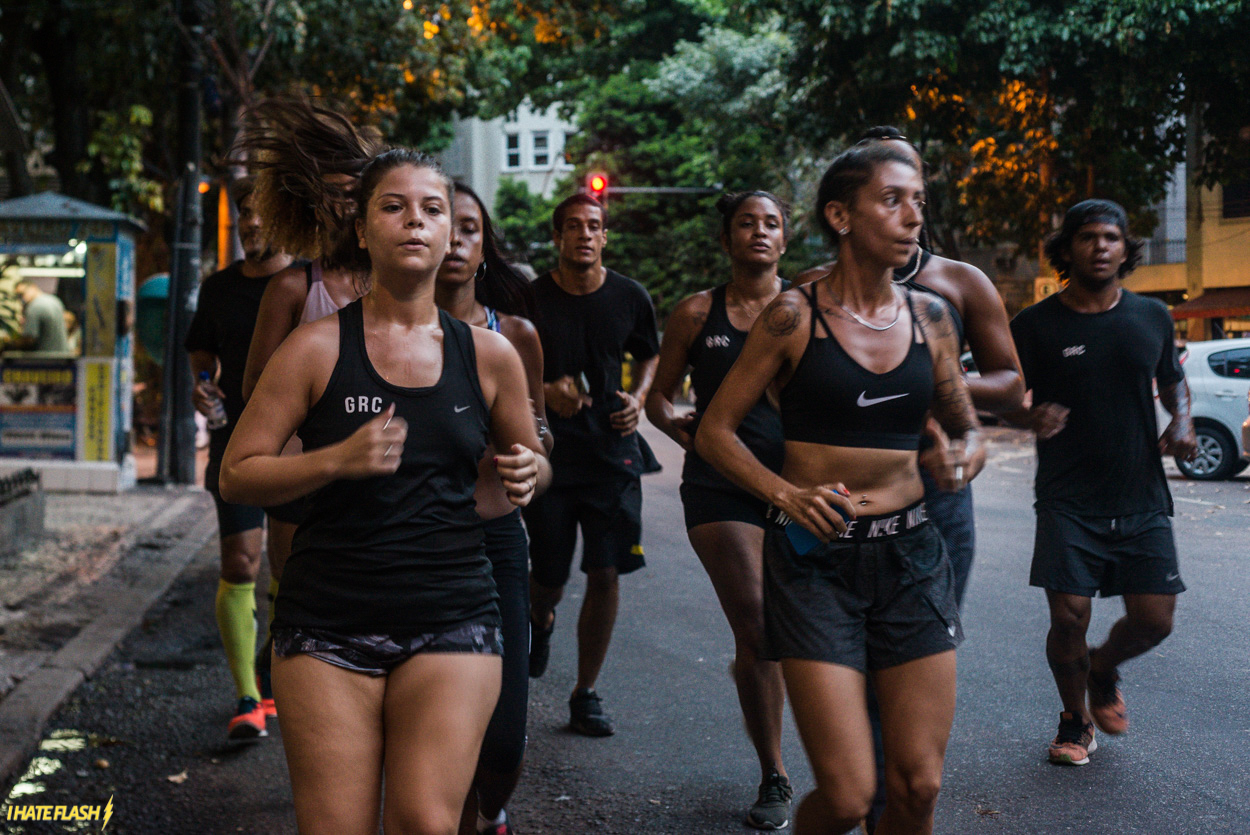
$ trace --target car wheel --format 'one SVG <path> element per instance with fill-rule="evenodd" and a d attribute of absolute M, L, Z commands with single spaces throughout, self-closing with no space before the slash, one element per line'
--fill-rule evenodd
<path fill-rule="evenodd" d="M 1224 430 L 1208 425 L 1196 426 L 1197 454 L 1192 461 L 1185 461 L 1179 458 L 1174 459 L 1179 470 L 1188 478 L 1198 480 L 1220 480 L 1229 478 L 1237 471 L 1240 460 L 1236 446 L 1231 437 Z"/>

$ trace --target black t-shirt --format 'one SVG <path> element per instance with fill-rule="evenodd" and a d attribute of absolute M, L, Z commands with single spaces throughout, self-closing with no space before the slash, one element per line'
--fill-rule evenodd
<path fill-rule="evenodd" d="M 222 452 L 244 408 L 242 386 L 246 362 L 262 296 L 272 276 L 248 277 L 242 274 L 242 260 L 209 276 L 202 282 L 199 292 L 197 307 L 184 343 L 187 351 L 201 350 L 214 354 L 220 363 L 220 373 L 217 384 L 224 394 L 224 407 L 229 420 L 225 426 L 212 432 L 212 449 Z"/>
<path fill-rule="evenodd" d="M 1078 314 L 1053 295 L 1021 312 L 1011 324 L 1027 387 L 1033 390 L 1033 404 L 1058 403 L 1070 409 L 1065 428 L 1050 440 L 1037 440 L 1038 466 L 1035 483 L 1036 505 L 1088 516 L 1116 516 L 1154 511 L 1173 512 L 1158 446 L 1159 431 L 1153 399 L 1152 378 L 1161 386 L 1173 385 L 1184 378 L 1174 344 L 1174 325 L 1164 303 L 1124 290 L 1119 303 L 1105 313 Z"/>
<path fill-rule="evenodd" d="M 583 375 L 593 404 L 567 420 L 548 410 L 548 419 L 555 442 L 551 458 L 554 485 L 598 484 L 625 475 L 640 475 L 644 468 L 637 432 L 624 437 L 610 425 L 610 414 L 622 408 L 616 392 L 622 389 L 621 373 L 626 351 L 639 363 L 658 354 L 658 337 L 654 311 L 649 295 L 640 283 L 607 269 L 604 284 L 592 293 L 576 296 L 561 289 L 550 273 L 541 276 L 532 283 L 539 313 L 538 328 L 544 354 L 544 380 L 550 382 L 568 375 L 577 380 Z"/>

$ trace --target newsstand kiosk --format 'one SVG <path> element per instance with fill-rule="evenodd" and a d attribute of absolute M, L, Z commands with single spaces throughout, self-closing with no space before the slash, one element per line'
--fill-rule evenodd
<path fill-rule="evenodd" d="M 143 225 L 126 215 L 51 192 L 0 202 L 0 281 L 8 291 L 20 276 L 61 299 L 70 336 L 70 351 L 54 353 L 8 351 L 0 356 L 0 477 L 30 467 L 41 473 L 44 490 L 113 493 L 135 486 L 135 467 L 131 447 L 133 356 L 133 314 L 135 303 L 134 237 Z"/>

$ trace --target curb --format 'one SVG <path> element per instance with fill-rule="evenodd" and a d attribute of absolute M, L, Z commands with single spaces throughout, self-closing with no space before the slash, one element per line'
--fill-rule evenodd
<path fill-rule="evenodd" d="M 76 689 L 98 669 L 118 645 L 142 620 L 148 610 L 163 596 L 186 566 L 217 532 L 216 514 L 209 513 L 192 526 L 180 540 L 147 562 L 142 580 L 127 589 L 125 595 L 116 595 L 106 611 L 80 630 L 76 636 L 23 680 L 0 701 L 0 785 L 7 786 L 37 748 L 46 724 Z M 180 501 L 149 519 L 150 528 L 160 528 L 187 508 Z"/>

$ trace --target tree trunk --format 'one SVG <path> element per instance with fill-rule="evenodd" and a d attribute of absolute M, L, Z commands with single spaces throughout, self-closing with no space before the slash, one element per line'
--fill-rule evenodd
<path fill-rule="evenodd" d="M 88 174 L 78 169 L 78 164 L 87 159 L 89 128 L 86 87 L 79 69 L 79 37 L 76 30 L 73 10 L 61 2 L 49 3 L 45 18 L 36 26 L 31 43 L 42 61 L 48 86 L 53 115 L 54 149 L 50 155 L 50 161 L 57 170 L 60 180 L 60 191 L 67 195 L 98 203 L 108 196 L 96 194 Z"/>

